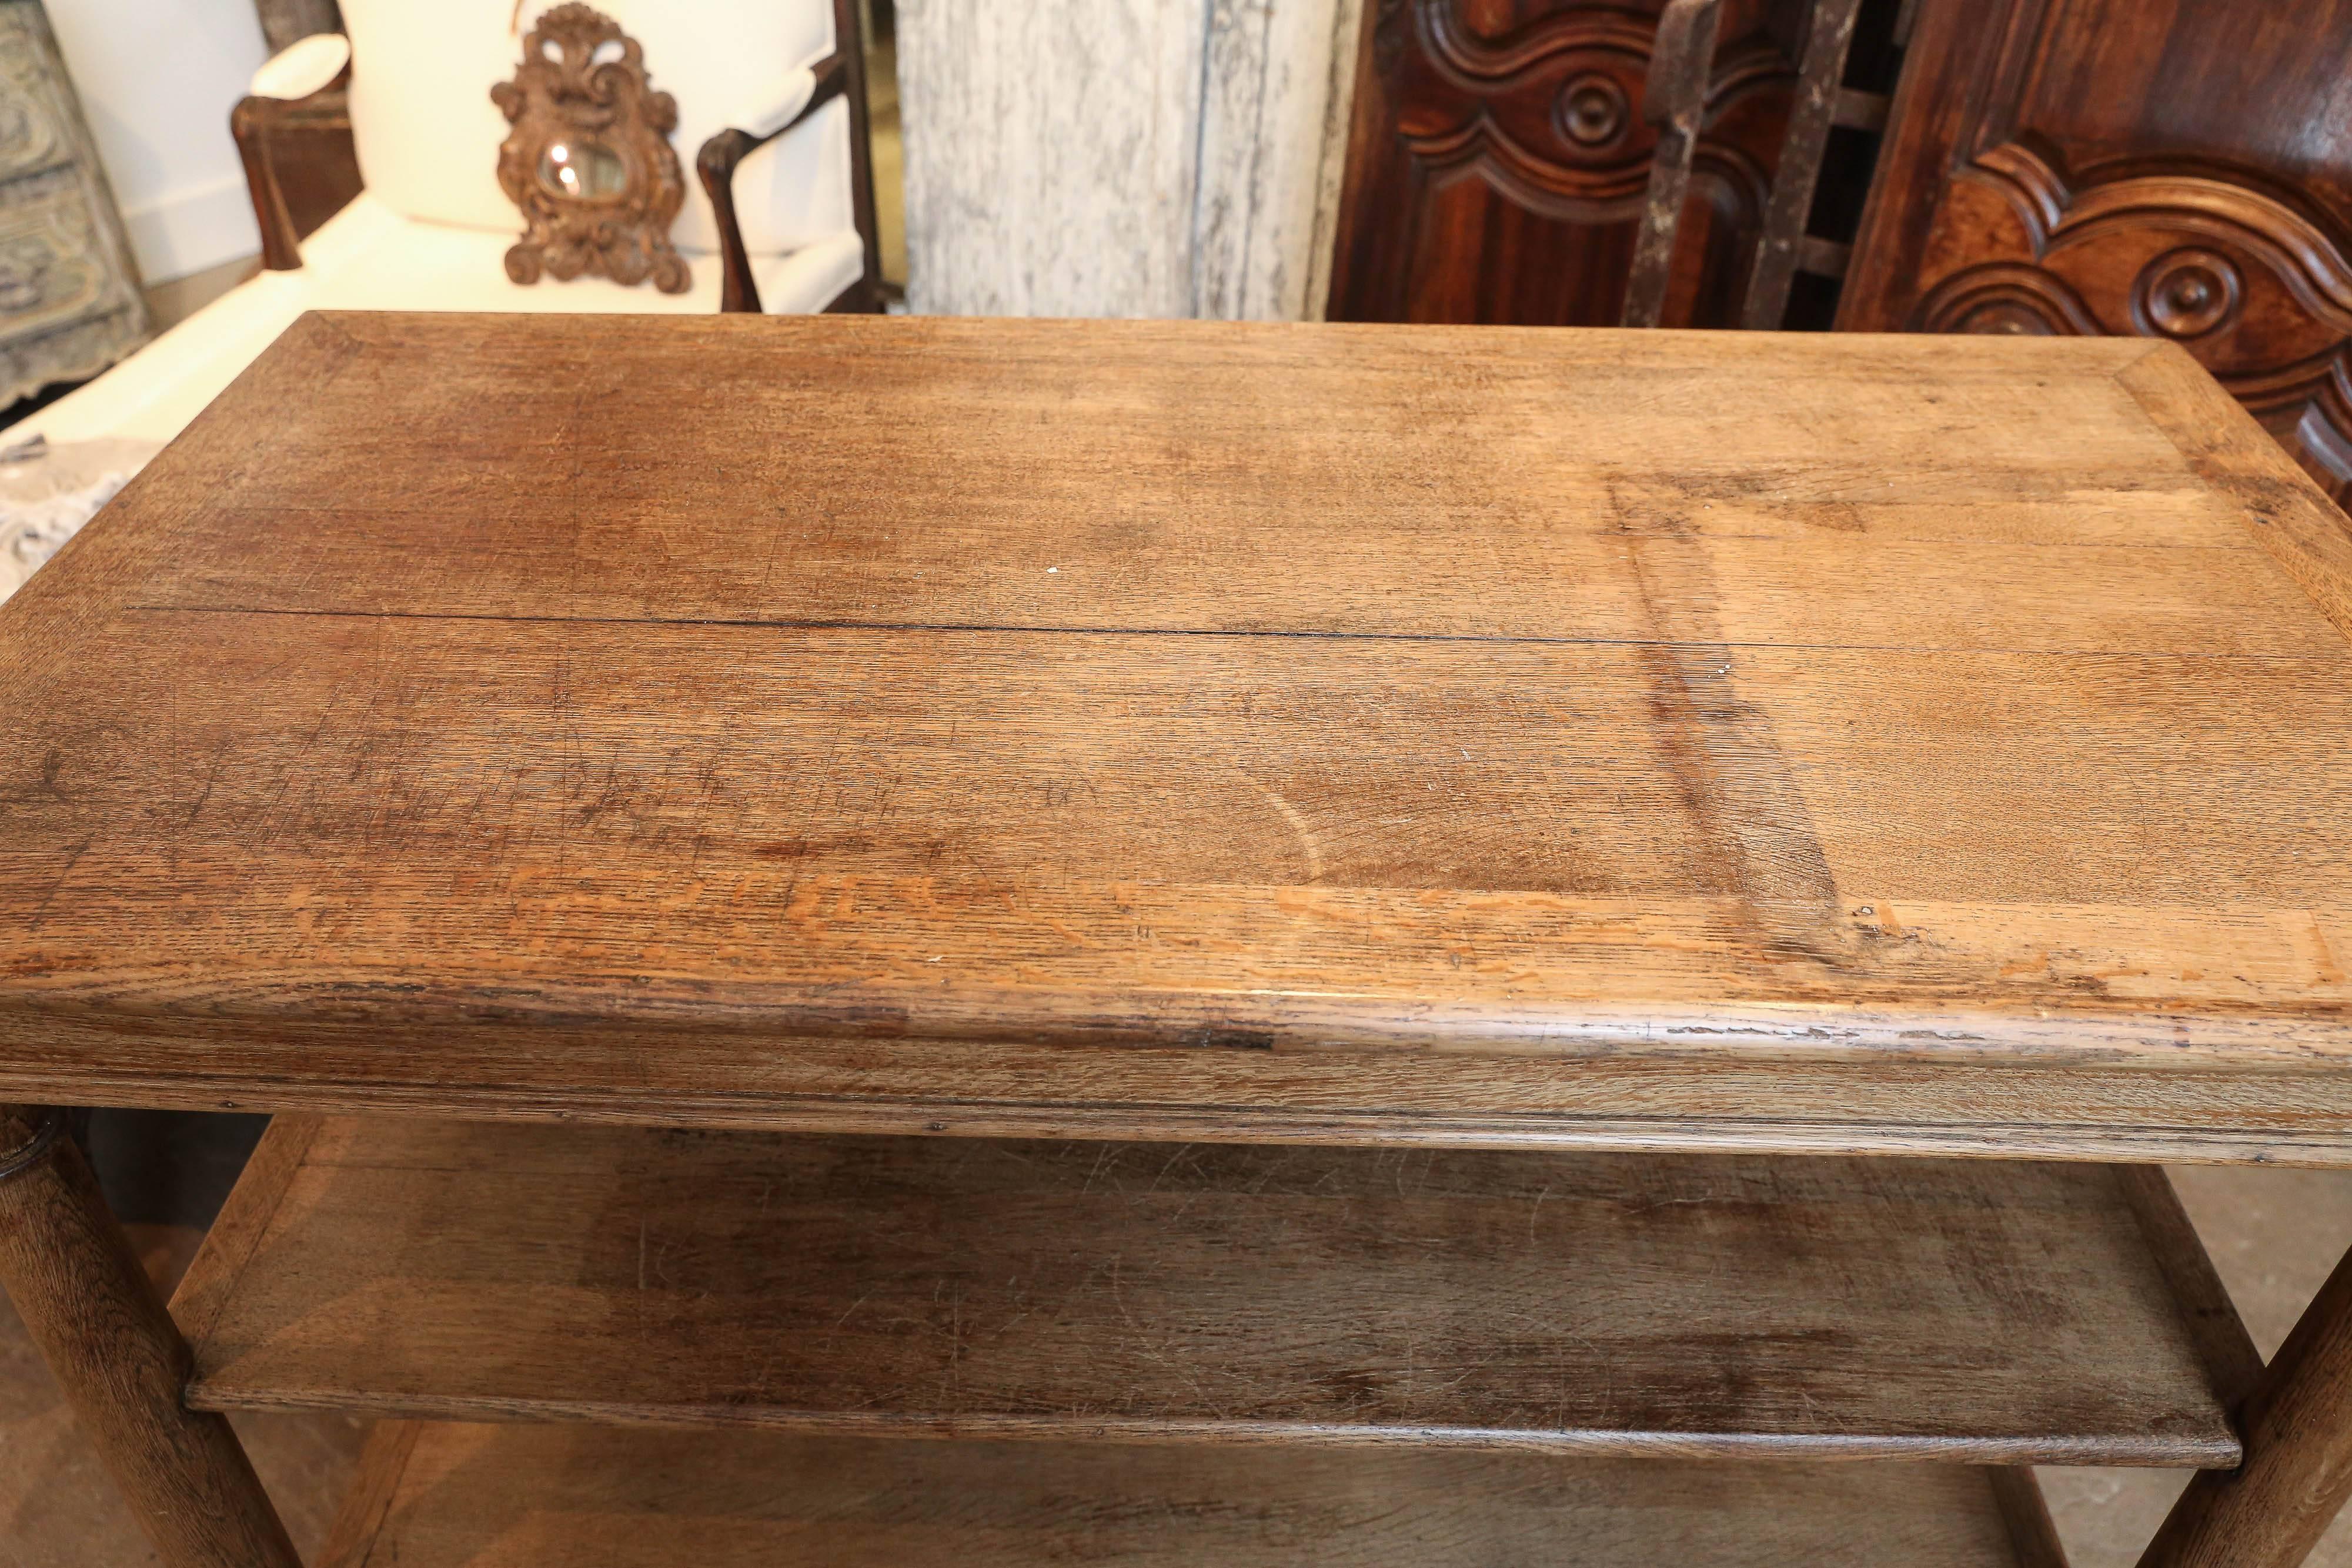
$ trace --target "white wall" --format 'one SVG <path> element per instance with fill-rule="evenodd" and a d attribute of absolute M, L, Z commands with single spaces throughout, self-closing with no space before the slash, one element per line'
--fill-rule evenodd
<path fill-rule="evenodd" d="M 155 284 L 257 252 L 258 236 L 239 162 L 228 128 L 228 115 L 266 52 L 253 0 L 47 0 L 48 15 L 96 141 L 145 282 Z"/>

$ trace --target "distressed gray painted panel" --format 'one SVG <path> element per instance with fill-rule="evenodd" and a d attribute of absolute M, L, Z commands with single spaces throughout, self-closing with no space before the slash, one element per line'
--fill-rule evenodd
<path fill-rule="evenodd" d="M 1319 320 L 1325 319 L 1337 236 L 1337 220 L 1346 169 L 1365 0 L 1335 0 L 1331 32 L 1326 47 L 1328 78 L 1312 226 L 1306 262 L 1307 273 L 1301 317 Z"/>
<path fill-rule="evenodd" d="M 1343 15 L 1358 8 L 1340 0 L 1217 0 L 1212 10 L 1202 132 L 1202 181 L 1196 220 L 1195 315 L 1223 319 L 1292 319 L 1319 312 L 1319 294 L 1308 310 L 1318 201 L 1321 197 L 1336 60 L 1353 52 L 1335 49 Z"/>
<path fill-rule="evenodd" d="M 1191 237 L 1205 16 L 1194 0 L 909 0 L 899 7 L 899 66 L 905 133 L 910 304 L 919 311 L 971 314 L 1172 317 L 1191 314 Z"/>
<path fill-rule="evenodd" d="M 1318 314 L 1334 201 L 1360 0 L 1041 0 L 1013 7 L 985 0 L 902 0 L 898 14 L 898 67 L 905 120 L 910 305 L 919 311 L 979 314 L 1295 319 Z"/>
<path fill-rule="evenodd" d="M 319 33 L 343 31 L 337 0 L 254 0 L 267 45 L 274 54 L 304 37 Z"/>
<path fill-rule="evenodd" d="M 0 405 L 54 384 L 93 377 L 139 347 L 149 336 L 149 314 L 140 290 L 136 268 L 97 152 L 43 9 L 32 0 L 0 0 Z"/>

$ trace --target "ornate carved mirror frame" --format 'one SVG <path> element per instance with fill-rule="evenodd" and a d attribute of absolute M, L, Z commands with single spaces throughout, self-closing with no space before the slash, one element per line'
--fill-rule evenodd
<path fill-rule="evenodd" d="M 499 151 L 499 184 L 525 217 L 525 233 L 505 255 L 506 274 L 518 284 L 533 284 L 544 272 L 564 281 L 590 272 L 631 286 L 650 278 L 663 293 L 683 293 L 689 285 L 689 269 L 669 243 L 668 231 L 684 201 L 681 166 L 667 139 L 678 120 L 674 97 L 652 89 L 640 47 L 614 21 L 584 4 L 570 3 L 545 11 L 524 37 L 523 57 L 513 80 L 492 87 L 491 97 L 513 128 Z"/>

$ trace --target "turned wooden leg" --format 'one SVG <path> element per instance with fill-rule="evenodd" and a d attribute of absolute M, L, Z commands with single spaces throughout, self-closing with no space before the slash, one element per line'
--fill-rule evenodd
<path fill-rule="evenodd" d="M 2287 1568 L 2302 1563 L 2352 1492 L 2352 1253 L 2347 1253 L 2296 1325 L 2241 1414 L 2246 1461 L 2235 1471 L 2200 1471 L 2183 1493 L 2144 1556 L 2139 1568 Z"/>
<path fill-rule="evenodd" d="M 79 1150 L 64 1135 L 60 1115 L 0 1103 L 0 1281 L 74 1408 L 79 1423 L 169 1568 L 300 1568 L 299 1559 L 225 1417 L 187 1410 L 182 1400 L 190 1354 L 107 1206 Z"/>

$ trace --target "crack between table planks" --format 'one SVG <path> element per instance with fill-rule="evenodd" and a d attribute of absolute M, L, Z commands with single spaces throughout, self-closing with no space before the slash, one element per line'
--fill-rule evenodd
<path fill-rule="evenodd" d="M 1131 627 L 1031 623 L 886 622 L 800 618 L 614 616 L 150 603 L 123 605 L 123 613 L 236 615 L 272 617 L 561 625 L 668 626 L 790 631 L 896 632 L 948 634 L 1276 640 L 1525 646 L 1740 649 L 1769 651 L 1881 653 L 2054 658 L 2120 658 L 2294 664 L 2315 662 L 2311 653 L 1826 643 L 1373 631 L 1250 628 Z"/>

